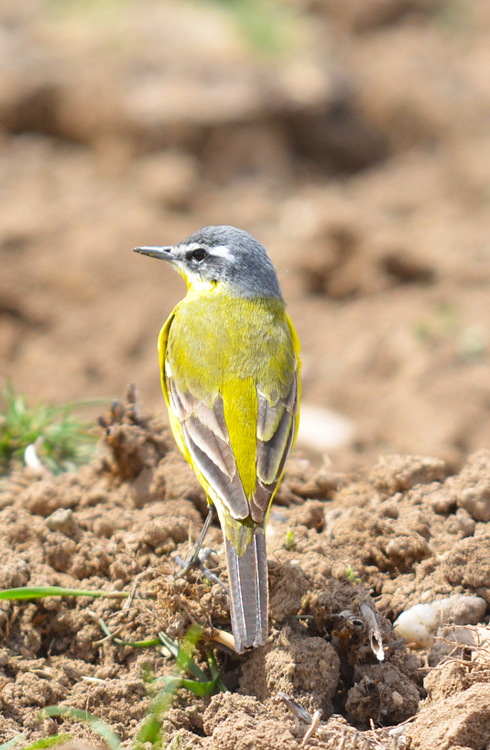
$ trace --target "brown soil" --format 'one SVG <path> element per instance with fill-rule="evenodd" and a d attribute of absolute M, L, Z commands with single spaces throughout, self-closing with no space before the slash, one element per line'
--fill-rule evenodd
<path fill-rule="evenodd" d="M 291 460 L 268 526 L 272 627 L 268 645 L 239 659 L 219 648 L 216 655 L 230 692 L 202 700 L 180 690 L 166 722 L 175 747 L 296 748 L 306 730 L 276 697 L 281 691 L 324 719 L 310 743 L 325 748 L 399 747 L 484 750 L 490 741 L 488 662 L 479 645 L 452 652 L 439 642 L 419 659 L 397 637 L 390 624 L 409 606 L 459 594 L 475 594 L 490 606 L 490 455 L 490 450 L 489 207 L 490 15 L 487 0 L 292 0 L 288 5 L 295 17 L 282 16 L 285 44 L 257 50 L 222 3 L 143 0 L 118 3 L 3 0 L 0 10 L 0 371 L 33 401 L 119 396 L 132 381 L 147 412 L 163 413 L 155 349 L 158 328 L 183 293 L 182 285 L 165 267 L 131 253 L 133 245 L 173 243 L 207 223 L 231 223 L 253 232 L 270 249 L 303 349 L 303 403 L 330 408 L 353 422 L 352 439 L 331 449 L 327 461 L 309 439 Z M 175 452 L 164 424 L 122 406 L 108 415 L 103 455 L 76 475 L 38 478 L 24 471 L 0 487 L 0 587 L 47 584 L 116 590 L 138 588 L 129 608 L 117 600 L 53 599 L 0 607 L 0 742 L 22 731 L 34 739 L 68 727 L 62 722 L 35 720 L 39 706 L 61 704 L 87 709 L 105 719 L 129 742 L 149 705 L 142 667 L 149 664 L 158 676 L 173 672 L 172 659 L 156 650 L 136 651 L 101 639 L 100 616 L 127 641 L 153 637 L 161 630 L 180 638 L 194 620 L 207 627 L 199 652 L 215 646 L 212 629 L 230 627 L 225 591 L 196 574 L 188 583 L 176 578 L 175 554 L 186 555 L 202 523 L 206 502 L 190 470 Z M 366 608 L 376 612 L 387 656 L 380 664 L 369 645 Z M 209 562 L 225 580 L 219 528 L 212 528 L 209 543 L 215 551 Z M 80 724 L 75 736 L 96 742 L 94 734 Z M 384 728 L 407 721 L 393 736 Z"/>
<path fill-rule="evenodd" d="M 458 476 L 448 476 L 448 466 L 438 459 L 392 456 L 381 460 L 361 483 L 323 469 L 316 472 L 306 459 L 292 459 L 270 517 L 269 536 L 271 633 L 266 645 L 239 658 L 216 643 L 216 632 L 230 627 L 228 597 L 219 584 L 212 585 L 197 571 L 187 580 L 179 578 L 175 555 L 186 557 L 203 521 L 204 497 L 190 468 L 176 451 L 166 426 L 142 416 L 135 404 L 119 405 L 102 419 L 105 434 L 98 459 L 75 474 L 39 478 L 28 469 L 3 481 L 0 516 L 0 587 L 55 585 L 86 590 L 133 591 L 132 600 L 51 597 L 28 602 L 3 602 L 0 611 L 1 739 L 6 740 L 23 730 L 32 739 L 64 731 L 95 741 L 88 727 L 54 719 L 38 722 L 38 709 L 53 704 L 88 710 L 108 722 L 126 741 L 133 737 L 149 706 L 152 687 L 143 678 L 150 668 L 157 678 L 173 672 L 175 663 L 163 648 L 133 649 L 104 638 L 99 617 L 125 642 L 155 638 L 160 631 L 180 640 L 195 621 L 206 628 L 197 653 L 205 668 L 205 651 L 213 648 L 228 692 L 201 699 L 180 688 L 164 720 L 168 739 L 195 748 L 299 747 L 309 725 L 298 723 L 277 696 L 282 693 L 311 713 L 322 710 L 322 722 L 310 743 L 321 748 L 338 748 L 341 742 L 376 740 L 378 746 L 422 748 L 483 748 L 490 732 L 487 695 L 488 661 L 481 662 L 481 649 L 466 648 L 463 655 L 442 647 L 449 637 L 419 655 L 408 649 L 391 626 L 394 619 L 412 604 L 459 594 L 474 594 L 490 606 L 489 451 L 473 455 Z M 212 526 L 208 542 L 214 551 L 207 563 L 227 583 L 220 529 Z M 370 644 L 373 618 L 377 625 L 386 660 L 378 661 Z M 458 622 L 477 623 L 460 610 Z M 395 739 L 389 731 L 401 724 Z"/>

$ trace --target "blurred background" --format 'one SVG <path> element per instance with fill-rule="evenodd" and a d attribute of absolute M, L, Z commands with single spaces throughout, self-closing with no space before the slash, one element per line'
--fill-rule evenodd
<path fill-rule="evenodd" d="M 305 413 L 302 447 L 330 456 L 336 469 L 367 468 L 381 451 L 439 455 L 457 466 L 471 449 L 490 446 L 490 8 L 489 0 L 2 0 L 0 7 L 0 375 L 31 400 L 63 401 L 97 396 L 120 397 L 133 381 L 146 411 L 164 412 L 155 347 L 159 328 L 184 292 L 184 284 L 167 266 L 131 253 L 133 245 L 172 244 L 206 224 L 233 224 L 251 232 L 268 247 L 302 344 Z"/>

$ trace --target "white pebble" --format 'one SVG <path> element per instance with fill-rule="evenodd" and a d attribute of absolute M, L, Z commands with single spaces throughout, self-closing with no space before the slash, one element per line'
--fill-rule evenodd
<path fill-rule="evenodd" d="M 478 596 L 454 595 L 431 603 L 417 604 L 402 613 L 394 623 L 394 629 L 400 636 L 405 638 L 408 644 L 415 648 L 430 647 L 434 641 L 434 635 L 439 627 L 451 621 L 459 625 L 476 624 L 482 620 L 486 610 L 486 602 Z"/>
<path fill-rule="evenodd" d="M 298 438 L 298 444 L 302 445 L 320 452 L 337 449 L 349 444 L 353 440 L 355 433 L 355 425 L 349 418 L 327 409 L 302 402 Z"/>

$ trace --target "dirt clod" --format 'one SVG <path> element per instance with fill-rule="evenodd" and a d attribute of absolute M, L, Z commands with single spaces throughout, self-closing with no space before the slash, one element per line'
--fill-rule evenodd
<path fill-rule="evenodd" d="M 349 690 L 345 706 L 346 710 L 356 720 L 365 725 L 369 724 L 370 720 L 387 725 L 400 723 L 413 716 L 417 710 L 420 699 L 420 694 L 413 682 L 397 668 L 389 663 L 357 667 L 355 671 L 355 685 Z"/>
<path fill-rule="evenodd" d="M 328 713 L 337 684 L 340 664 L 338 655 L 332 645 L 321 638 L 308 636 L 305 630 L 293 629 L 287 626 L 273 639 L 273 643 L 256 650 L 242 668 L 243 677 L 240 682 L 240 693 L 253 694 L 263 701 L 282 691 L 297 700 L 312 713 L 319 708 Z"/>
<path fill-rule="evenodd" d="M 308 589 L 308 579 L 305 575 L 301 567 L 297 565 L 287 565 L 287 564 L 277 569 L 273 567 L 270 572 L 271 584 L 270 611 L 272 618 L 278 622 L 281 622 L 292 616 L 297 615 L 301 608 L 302 600 Z"/>
<path fill-rule="evenodd" d="M 458 478 L 454 482 L 454 496 L 459 506 L 469 512 L 475 521 L 479 521 L 486 522 L 490 521 L 490 451 L 480 451 L 472 456 Z"/>
<path fill-rule="evenodd" d="M 412 456 L 399 456 L 393 455 L 382 458 L 370 472 L 370 479 L 376 490 L 385 495 L 390 496 L 400 491 L 405 491 L 419 484 L 428 484 L 435 481 L 443 481 L 448 473 L 448 467 L 441 459 Z"/>
<path fill-rule="evenodd" d="M 454 585 L 461 584 L 472 588 L 476 590 L 480 588 L 490 589 L 490 537 L 471 537 L 460 540 L 448 554 L 445 565 L 445 574 L 449 582 Z"/>
<path fill-rule="evenodd" d="M 432 750 L 436 747 L 441 750 L 454 750 L 458 745 L 475 750 L 485 747 L 484 738 L 489 736 L 490 730 L 490 685 L 479 683 L 468 688 L 430 706 L 422 711 L 413 724 L 409 725 L 406 731 L 406 736 L 414 750 Z"/>

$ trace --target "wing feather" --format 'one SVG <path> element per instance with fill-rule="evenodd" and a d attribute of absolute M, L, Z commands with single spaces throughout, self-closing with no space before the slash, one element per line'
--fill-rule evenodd
<path fill-rule="evenodd" d="M 227 507 L 233 518 L 238 519 L 244 519 L 250 515 L 249 505 L 240 479 L 237 472 L 231 481 L 228 476 L 224 474 L 209 456 L 207 452 L 203 451 L 192 439 L 184 423 L 182 427 L 186 445 L 193 460 L 195 465 L 204 478 Z"/>
<path fill-rule="evenodd" d="M 223 401 L 220 395 L 216 399 L 212 408 L 207 407 L 204 403 L 198 402 L 194 409 L 194 413 L 206 427 L 214 433 L 223 441 L 229 443 L 229 437 L 224 415 Z"/>
<path fill-rule="evenodd" d="M 197 416 L 191 415 L 184 422 L 185 432 L 192 440 L 212 461 L 220 470 L 224 474 L 226 474 L 231 481 L 236 473 L 236 465 L 233 451 L 230 444 L 226 442 L 205 425 L 200 420 Z"/>
<path fill-rule="evenodd" d="M 235 519 L 243 519 L 250 515 L 249 505 L 237 469 L 234 453 L 231 446 L 224 416 L 223 399 L 219 394 L 211 409 L 188 391 L 180 390 L 167 367 L 165 379 L 170 405 L 180 425 L 184 442 L 197 469 L 215 493 L 219 496 Z"/>
<path fill-rule="evenodd" d="M 171 378 L 167 377 L 166 381 L 168 385 L 168 396 L 172 410 L 176 417 L 182 422 L 187 418 L 190 412 L 186 410 L 182 401 L 180 393 L 176 387 L 174 382 Z"/>
<path fill-rule="evenodd" d="M 294 375 L 288 395 L 284 401 L 284 405 L 288 412 L 294 416 L 297 416 L 299 408 L 299 375 L 297 369 L 294 374 Z"/>
<path fill-rule="evenodd" d="M 196 407 L 199 405 L 200 401 L 195 397 L 188 391 L 177 389 L 175 382 L 170 375 L 170 382 L 173 383 L 172 388 L 178 395 L 181 403 L 185 411 L 188 415 L 192 414 Z"/>
<path fill-rule="evenodd" d="M 270 440 L 276 431 L 281 420 L 284 410 L 284 401 L 279 401 L 274 407 L 269 403 L 265 395 L 257 389 L 258 403 L 257 426 L 257 436 L 259 440 L 266 442 Z"/>
<path fill-rule="evenodd" d="M 299 395 L 299 383 L 297 370 L 292 380 L 290 388 L 286 397 L 280 400 L 273 406 L 269 403 L 265 406 L 262 402 L 267 399 L 259 392 L 259 408 L 257 430 L 257 482 L 255 494 L 250 500 L 250 511 L 252 519 L 258 523 L 262 522 L 266 517 L 273 496 L 280 480 L 296 434 L 296 429 Z M 271 425 L 275 426 L 275 431 L 271 434 Z"/>
<path fill-rule="evenodd" d="M 276 430 L 269 441 L 257 440 L 257 476 L 263 483 L 268 484 L 273 483 L 277 476 L 279 468 L 287 443 L 288 437 L 291 431 L 293 417 L 283 408 L 283 413 Z"/>
<path fill-rule="evenodd" d="M 180 422 L 184 441 L 196 467 L 213 490 L 221 498 L 234 519 L 243 519 L 250 515 L 255 522 L 260 523 L 265 519 L 273 496 L 282 475 L 296 432 L 296 418 L 298 403 L 298 378 L 295 372 L 288 394 L 272 406 L 262 392 L 258 390 L 256 467 L 257 477 L 254 495 L 247 499 L 238 471 L 224 416 L 223 400 L 219 394 L 211 409 L 187 391 L 180 390 L 167 370 L 166 381 L 169 400 L 174 413 Z"/>

